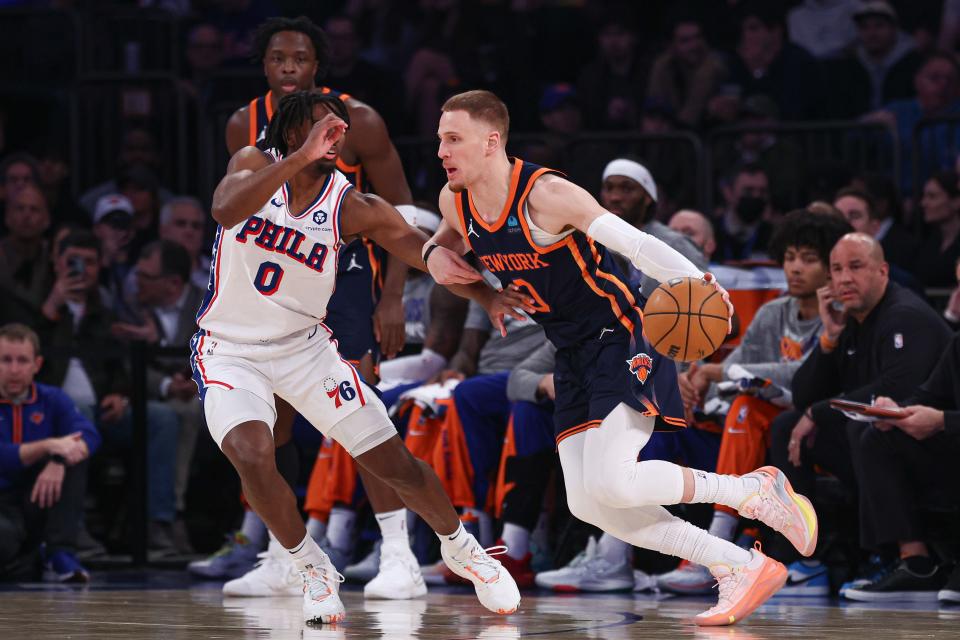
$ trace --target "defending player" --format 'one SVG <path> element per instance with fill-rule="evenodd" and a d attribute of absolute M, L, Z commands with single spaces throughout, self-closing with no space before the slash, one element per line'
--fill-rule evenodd
<path fill-rule="evenodd" d="M 783 533 L 804 554 L 812 553 L 817 535 L 817 518 L 808 500 L 793 493 L 781 471 L 768 466 L 739 478 L 697 471 L 661 461 L 636 462 L 653 429 L 685 427 L 673 362 L 654 353 L 642 335 L 642 315 L 631 292 L 620 277 L 607 249 L 621 253 L 638 268 L 661 283 L 682 275 L 714 281 L 665 244 L 603 209 L 587 192 L 553 172 L 505 155 L 509 118 L 505 105 L 489 91 L 471 91 L 451 97 L 443 106 L 438 132 L 440 140 L 438 153 L 449 180 L 438 199 L 445 222 L 424 249 L 425 264 L 439 283 L 449 282 L 442 264 L 431 259 L 441 245 L 463 255 L 469 249 L 506 285 L 512 283 L 536 301 L 533 318 L 541 323 L 557 350 L 555 377 L 555 429 L 571 514 L 635 545 L 673 555 L 710 567 L 719 584 L 719 604 L 695 618 L 700 625 L 730 624 L 748 615 L 781 587 L 787 577 L 785 568 L 756 549 L 747 551 L 670 515 L 661 505 L 701 502 L 724 504 Z M 646 371 L 632 370 L 639 360 Z"/>
<path fill-rule="evenodd" d="M 213 215 L 219 224 L 208 295 L 198 313 L 199 330 L 192 342 L 192 363 L 211 434 L 237 470 L 247 499 L 291 556 L 303 580 L 304 618 L 307 622 L 336 622 L 345 616 L 338 594 L 339 573 L 305 530 L 292 493 L 274 464 L 274 394 L 285 399 L 317 428 L 343 445 L 367 471 L 394 488 L 404 502 L 440 533 L 442 554 L 452 570 L 474 582 L 478 596 L 486 608 L 505 614 L 517 609 L 520 595 L 511 577 L 462 527 L 436 476 L 404 447 L 378 398 L 338 353 L 323 320 L 335 285 L 337 249 L 355 236 L 366 234 L 410 264 L 424 268 L 420 254 L 426 236 L 409 225 L 380 197 L 358 193 L 334 166 L 348 117 L 340 99 L 299 91 L 282 99 L 266 135 L 271 154 L 249 146 L 236 153 L 214 194 Z M 457 292 L 478 299 L 499 324 L 504 313 L 517 314 L 510 306 L 526 307 L 526 298 L 510 291 L 499 294 L 476 281 L 478 275 L 449 251 L 439 256 L 444 268 L 459 271 Z"/>

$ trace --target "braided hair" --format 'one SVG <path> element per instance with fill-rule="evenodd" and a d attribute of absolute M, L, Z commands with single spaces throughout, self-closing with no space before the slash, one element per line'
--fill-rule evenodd
<path fill-rule="evenodd" d="M 267 148 L 274 148 L 283 156 L 287 156 L 288 150 L 287 138 L 285 134 L 292 128 L 300 126 L 304 121 L 312 122 L 313 107 L 318 104 L 323 104 L 350 126 L 349 114 L 345 104 L 339 97 L 329 93 L 324 93 L 316 91 L 300 91 L 289 94 L 281 98 L 277 109 L 270 121 L 265 137 Z"/>

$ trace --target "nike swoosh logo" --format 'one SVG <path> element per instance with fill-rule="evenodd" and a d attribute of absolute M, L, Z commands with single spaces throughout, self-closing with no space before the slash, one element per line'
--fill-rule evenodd
<path fill-rule="evenodd" d="M 739 434 L 746 433 L 746 429 L 740 429 L 728 428 L 727 433 L 735 434 Z"/>
<path fill-rule="evenodd" d="M 820 572 L 815 574 L 811 575 L 799 580 L 794 580 L 793 575 L 788 575 L 787 582 L 786 580 L 785 586 L 795 586 L 803 584 L 815 578 L 819 577 L 824 574 L 824 572 Z"/>
<path fill-rule="evenodd" d="M 421 436 L 426 435 L 429 433 L 425 431 L 421 431 L 411 430 L 408 433 L 408 435 L 415 436 Z"/>

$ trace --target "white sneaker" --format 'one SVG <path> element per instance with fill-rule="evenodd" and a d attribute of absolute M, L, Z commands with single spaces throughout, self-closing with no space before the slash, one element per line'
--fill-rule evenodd
<path fill-rule="evenodd" d="M 632 567 L 624 560 L 617 563 L 611 563 L 597 553 L 598 546 L 595 538 L 590 536 L 585 550 L 579 554 L 566 566 L 560 569 L 537 574 L 535 581 L 538 586 L 560 592 L 576 592 L 580 591 L 601 592 L 632 590 L 635 586 L 634 573 Z"/>
<path fill-rule="evenodd" d="M 682 595 L 698 595 L 711 593 L 716 582 L 713 576 L 707 567 L 684 560 L 675 570 L 657 576 L 657 586 L 659 590 Z"/>
<path fill-rule="evenodd" d="M 442 559 L 433 564 L 420 566 L 420 571 L 425 583 L 431 586 L 442 586 L 447 584 L 446 580 L 447 570 L 445 561 Z"/>
<path fill-rule="evenodd" d="M 400 544 L 389 544 L 381 547 L 379 567 L 379 571 L 373 579 L 364 586 L 364 598 L 404 600 L 416 598 L 426 595 L 427 588 L 414 555 L 410 549 Z"/>
<path fill-rule="evenodd" d="M 366 583 L 370 581 L 378 574 L 380 566 L 380 553 L 382 540 L 378 540 L 374 545 L 369 553 L 360 561 L 354 564 L 347 566 L 342 573 L 347 581 L 352 581 Z"/>
<path fill-rule="evenodd" d="M 223 586 L 223 594 L 229 596 L 258 597 L 272 597 L 297 596 L 302 594 L 303 583 L 292 560 L 282 547 L 271 541 L 267 551 L 258 554 L 259 561 L 255 568 L 239 578 L 226 582 Z"/>
<path fill-rule="evenodd" d="M 485 550 L 472 535 L 464 531 L 465 539 L 457 551 L 451 552 L 446 545 L 441 544 L 441 555 L 447 566 L 453 573 L 472 582 L 479 600 L 490 611 L 504 615 L 513 613 L 518 609 L 521 599 L 517 585 L 507 570 L 491 554 L 495 555 L 506 552 L 507 548 L 503 546 L 495 547 Z"/>
<path fill-rule="evenodd" d="M 635 592 L 654 591 L 657 587 L 657 581 L 655 577 L 635 568 L 633 571 L 634 579 L 634 584 L 633 591 Z"/>
<path fill-rule="evenodd" d="M 332 624 L 342 621 L 345 617 L 345 608 L 338 594 L 339 586 L 344 580 L 343 576 L 339 574 L 328 557 L 324 554 L 322 563 L 318 566 L 309 566 L 298 574 L 302 579 L 303 603 L 303 621 L 308 624 Z"/>

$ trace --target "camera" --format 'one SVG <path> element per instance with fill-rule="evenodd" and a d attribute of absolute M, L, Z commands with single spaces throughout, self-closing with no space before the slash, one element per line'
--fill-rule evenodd
<path fill-rule="evenodd" d="M 71 277 L 78 277 L 83 275 L 85 271 L 86 265 L 84 258 L 80 256 L 74 255 L 67 258 L 68 274 Z"/>

